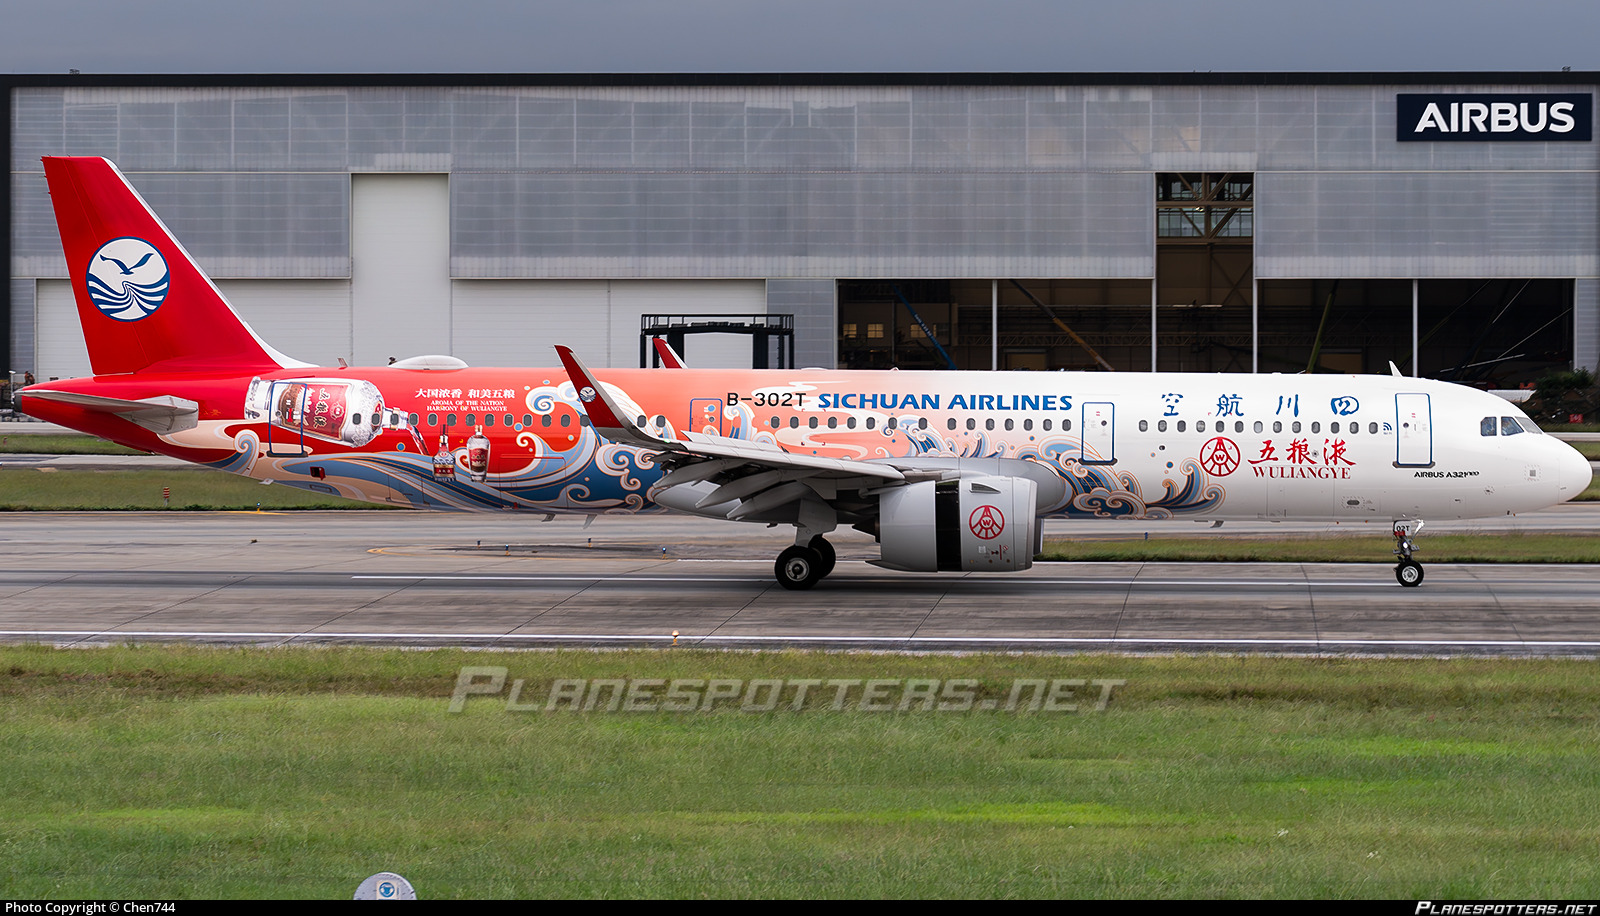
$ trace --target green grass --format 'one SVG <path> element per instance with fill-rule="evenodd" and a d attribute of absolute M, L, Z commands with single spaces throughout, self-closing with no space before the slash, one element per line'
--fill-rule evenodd
<path fill-rule="evenodd" d="M 1546 432 L 1554 433 L 1561 432 L 1600 432 L 1600 423 L 1588 422 L 1579 424 L 1561 423 L 1539 423 L 1540 428 Z"/>
<path fill-rule="evenodd" d="M 1567 444 L 1569 444 L 1590 460 L 1600 460 L 1600 442 L 1572 442 Z"/>
<path fill-rule="evenodd" d="M 79 434 L 24 434 L 8 433 L 0 428 L 0 454 L 54 454 L 137 455 L 150 453 L 136 450 L 96 437 Z"/>
<path fill-rule="evenodd" d="M 1041 559 L 1052 561 L 1214 561 L 1375 563 L 1393 561 L 1394 539 L 1389 535 L 1304 535 L 1267 538 L 1214 536 L 1208 537 L 1165 537 L 1158 534 L 1144 541 L 1138 534 L 1120 538 L 1072 539 L 1046 539 Z M 1455 562 L 1496 563 L 1600 563 L 1600 535 L 1550 534 L 1425 534 L 1417 539 L 1418 559 L 1426 563 Z"/>
<path fill-rule="evenodd" d="M 8 897 L 346 897 L 365 876 L 382 869 L 404 873 L 425 897 L 1118 897 L 1593 898 L 1600 890 L 1592 853 L 1600 839 L 1600 681 L 1584 661 L 940 656 L 793 653 L 121 649 L 0 648 L 0 893 Z M 505 665 L 536 699 L 558 678 L 977 678 L 998 697 L 1016 677 L 1126 679 L 1105 713 L 795 711 L 662 713 L 505 712 L 503 697 L 473 697 L 459 715 L 446 708 L 460 665 Z"/>
<path fill-rule="evenodd" d="M 162 487 L 171 488 L 171 509 L 235 510 L 256 509 L 258 502 L 263 509 L 328 509 L 373 508 L 372 504 L 357 502 L 280 485 L 265 485 L 255 480 L 208 469 L 113 471 L 43 471 L 31 468 L 0 468 L 0 511 L 121 510 L 163 509 Z"/>

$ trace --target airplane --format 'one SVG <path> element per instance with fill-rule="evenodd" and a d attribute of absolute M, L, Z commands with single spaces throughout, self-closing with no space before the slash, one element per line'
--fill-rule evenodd
<path fill-rule="evenodd" d="M 668 368 L 591 370 L 567 347 L 556 346 L 560 368 L 479 368 L 450 356 L 424 355 L 376 367 L 317 366 L 286 357 L 256 335 L 112 163 L 100 157 L 47 157 L 43 160 L 93 375 L 34 384 L 18 395 L 27 414 L 117 442 L 268 482 L 359 500 L 427 509 L 585 516 L 667 512 L 794 528 L 794 543 L 775 558 L 774 577 L 785 589 L 809 589 L 832 571 L 837 555 L 826 537 L 844 525 L 869 533 L 880 545 L 879 567 L 908 571 L 1021 571 L 1040 553 L 1043 519 L 1383 521 L 1396 537 L 1396 579 L 1409 588 L 1423 582 L 1414 540 L 1425 520 L 1498 516 L 1540 509 L 1576 496 L 1591 482 L 1590 464 L 1576 450 L 1541 431 L 1518 407 L 1491 394 L 1443 382 L 1389 375 L 1336 375 L 691 369 L 663 345 Z"/>

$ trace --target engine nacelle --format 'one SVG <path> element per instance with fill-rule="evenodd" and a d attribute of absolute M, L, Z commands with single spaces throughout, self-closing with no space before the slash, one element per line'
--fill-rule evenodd
<path fill-rule="evenodd" d="M 877 565 L 908 571 L 1016 571 L 1030 568 L 1037 547 L 1036 536 L 1040 529 L 1035 513 L 1036 482 L 1022 477 L 975 477 L 948 481 L 924 481 L 885 491 L 880 498 L 879 532 L 882 558 Z"/>

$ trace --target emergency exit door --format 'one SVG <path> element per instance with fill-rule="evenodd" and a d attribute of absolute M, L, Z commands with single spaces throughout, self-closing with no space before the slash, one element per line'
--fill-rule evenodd
<path fill-rule="evenodd" d="M 697 433 L 710 432 L 715 435 L 724 435 L 723 422 L 723 399 L 692 399 L 690 403 L 690 412 L 688 430 Z"/>
<path fill-rule="evenodd" d="M 1396 412 L 1397 454 L 1395 465 L 1399 467 L 1429 467 L 1433 466 L 1431 426 L 1431 404 L 1430 395 L 1423 393 L 1401 393 L 1396 395 Z"/>
<path fill-rule="evenodd" d="M 1110 402 L 1086 402 L 1082 407 L 1080 431 L 1081 461 L 1086 464 L 1115 464 L 1114 404 Z"/>

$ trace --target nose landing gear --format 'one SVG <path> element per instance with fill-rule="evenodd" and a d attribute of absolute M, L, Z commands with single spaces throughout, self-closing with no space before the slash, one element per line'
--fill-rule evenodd
<path fill-rule="evenodd" d="M 1411 557 L 1416 549 L 1413 538 L 1424 526 L 1424 521 L 1403 519 L 1395 521 L 1393 531 L 1396 542 L 1395 554 L 1399 559 L 1395 572 L 1396 579 L 1403 587 L 1417 587 L 1422 583 L 1424 576 L 1423 566 Z"/>

